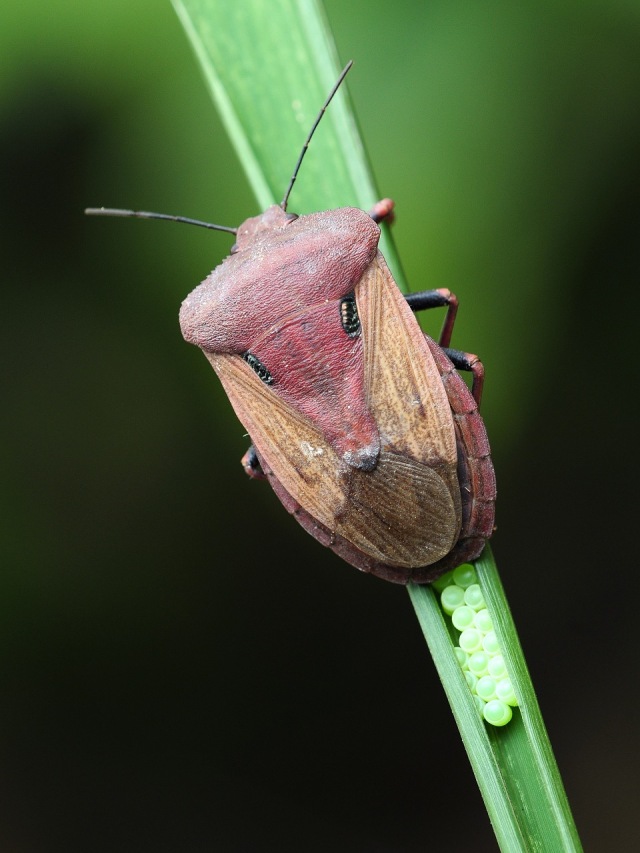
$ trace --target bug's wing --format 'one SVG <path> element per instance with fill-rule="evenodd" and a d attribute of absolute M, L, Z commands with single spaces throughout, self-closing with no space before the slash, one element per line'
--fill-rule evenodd
<path fill-rule="evenodd" d="M 220 378 L 238 417 L 247 430 L 254 444 L 275 476 L 298 504 L 330 530 L 334 529 L 336 515 L 340 514 L 346 501 L 345 482 L 337 473 L 344 465 L 319 430 L 307 419 L 279 397 L 275 391 L 264 384 L 239 356 L 233 355 L 205 353 Z"/>
<path fill-rule="evenodd" d="M 454 483 L 457 461 L 456 438 L 450 404 L 437 366 L 415 317 L 394 281 L 382 255 L 378 253 L 356 288 L 357 305 L 362 325 L 367 403 L 376 421 L 383 446 L 389 446 L 413 459 L 444 469 L 442 477 Z"/>
<path fill-rule="evenodd" d="M 383 451 L 375 471 L 365 472 L 346 467 L 318 430 L 265 385 L 239 356 L 206 353 L 207 357 L 218 374 L 238 416 L 275 477 L 295 502 L 330 531 L 344 537 L 373 559 L 400 566 L 426 565 L 438 559 L 451 548 L 450 519 L 455 516 L 456 508 L 438 473 L 430 467 L 393 452 Z"/>
<path fill-rule="evenodd" d="M 367 405 L 378 427 L 382 451 L 377 468 L 369 475 L 355 477 L 345 517 L 340 520 L 338 533 L 358 545 L 357 534 L 364 522 L 371 525 L 368 535 L 384 555 L 377 558 L 394 565 L 419 566 L 429 565 L 447 554 L 456 542 L 461 526 L 461 507 L 457 468 L 456 436 L 450 405 L 436 364 L 414 316 L 394 282 L 382 256 L 379 252 L 354 290 L 362 327 Z M 373 556 L 373 551 L 362 548 Z"/>
<path fill-rule="evenodd" d="M 383 564 L 410 568 L 432 564 L 449 552 L 456 541 L 458 528 L 456 503 L 451 493 L 437 471 L 425 464 L 399 454 L 382 451 L 376 469 L 370 472 L 355 471 L 349 474 L 349 492 L 344 511 L 336 520 L 334 532 L 349 541 L 370 557 Z"/>

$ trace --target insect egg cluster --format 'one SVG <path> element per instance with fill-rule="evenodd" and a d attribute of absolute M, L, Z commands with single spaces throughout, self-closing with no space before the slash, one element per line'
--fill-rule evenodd
<path fill-rule="evenodd" d="M 433 586 L 440 595 L 441 607 L 450 618 L 459 637 L 455 652 L 478 708 L 485 721 L 494 726 L 505 726 L 512 718 L 512 708 L 518 705 L 491 620 L 477 578 L 474 567 L 465 563 L 436 581 Z"/>

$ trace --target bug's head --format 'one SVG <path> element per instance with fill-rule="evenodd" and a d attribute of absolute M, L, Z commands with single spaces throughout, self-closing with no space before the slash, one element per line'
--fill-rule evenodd
<path fill-rule="evenodd" d="M 297 214 L 287 212 L 279 205 L 271 205 L 264 213 L 246 220 L 238 227 L 235 242 L 231 249 L 231 254 L 235 254 L 250 245 L 261 233 L 271 233 L 284 227 L 299 218 Z"/>

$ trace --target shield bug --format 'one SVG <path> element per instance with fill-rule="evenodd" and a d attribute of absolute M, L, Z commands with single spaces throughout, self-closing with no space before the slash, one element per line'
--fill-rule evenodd
<path fill-rule="evenodd" d="M 179 315 L 184 339 L 200 347 L 221 380 L 238 417 L 254 442 L 241 461 L 250 477 L 267 478 L 284 506 L 310 534 L 357 568 L 393 582 L 429 582 L 450 568 L 478 556 L 494 527 L 495 479 L 485 427 L 478 411 L 484 371 L 477 357 L 449 348 L 458 299 L 445 288 L 402 296 L 378 247 L 380 221 L 391 217 L 394 203 L 384 199 L 369 213 L 351 207 L 298 216 L 287 212 L 288 199 L 313 133 L 352 63 L 348 64 L 325 102 L 303 146 L 282 203 L 232 229 L 179 217 L 136 211 L 89 209 L 90 213 L 176 220 L 234 233 L 236 240 L 229 256 L 184 300 Z M 445 320 L 438 344 L 422 332 L 412 311 L 446 306 Z M 469 370 L 473 375 L 471 391 L 456 371 Z"/>

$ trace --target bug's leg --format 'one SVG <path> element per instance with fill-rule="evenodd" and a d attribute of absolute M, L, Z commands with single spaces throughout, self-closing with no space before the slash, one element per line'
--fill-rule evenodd
<path fill-rule="evenodd" d="M 264 479 L 267 477 L 264 473 L 260 462 L 254 447 L 252 444 L 243 456 L 241 462 L 246 474 L 253 479 Z"/>
<path fill-rule="evenodd" d="M 405 294 L 405 298 L 410 307 L 414 312 L 427 309 L 446 306 L 447 311 L 438 343 L 443 348 L 447 348 L 450 344 L 458 308 L 458 299 L 452 292 L 444 288 L 407 294 Z"/>
<path fill-rule="evenodd" d="M 377 202 L 369 213 L 370 217 L 377 223 L 378 223 L 384 220 L 389 224 L 393 223 L 394 216 L 393 211 L 395 206 L 393 200 L 386 198 Z"/>
<path fill-rule="evenodd" d="M 472 354 L 449 348 L 443 348 L 445 353 L 457 370 L 471 371 L 473 378 L 471 392 L 478 407 L 480 406 L 484 380 L 484 367 L 477 355 Z"/>

